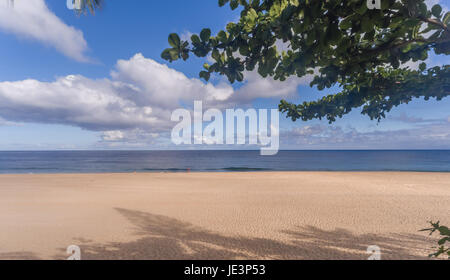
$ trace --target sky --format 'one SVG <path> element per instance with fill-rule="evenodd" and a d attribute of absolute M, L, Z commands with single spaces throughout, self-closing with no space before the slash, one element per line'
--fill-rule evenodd
<path fill-rule="evenodd" d="M 309 87 L 310 77 L 289 79 L 284 82 L 261 78 L 257 73 L 246 73 L 244 83 L 231 85 L 225 78 L 216 76 L 208 83 L 197 77 L 205 60 L 196 58 L 169 63 L 160 58 L 161 52 L 168 47 L 167 36 L 174 31 L 186 38 L 207 26 L 217 33 L 229 22 L 239 19 L 239 13 L 226 7 L 219 8 L 215 0 L 180 1 L 107 0 L 104 8 L 94 15 L 77 15 L 66 7 L 65 0 L 15 0 L 14 10 L 5 7 L 6 0 L 0 0 L 0 150 L 92 150 L 115 149 L 206 149 L 212 146 L 175 146 L 170 139 L 170 133 L 175 124 L 170 119 L 171 113 L 178 108 L 192 107 L 194 100 L 202 100 L 210 107 L 222 109 L 231 108 L 277 109 L 280 98 L 299 103 L 308 100 L 315 100 L 325 95 L 335 93 L 337 89 L 321 91 Z M 394 109 L 380 122 L 372 121 L 357 109 L 330 125 L 326 120 L 301 121 L 293 122 L 280 114 L 280 148 L 286 149 L 450 149 L 450 97 L 440 101 L 418 99 Z M 427 62 L 428 66 L 450 64 L 450 57 L 431 55 Z M 251 148 L 248 144 L 214 148 L 242 149 Z M 440 1 L 446 10 L 450 2 Z M 429 5 L 439 2 L 432 0 Z"/>

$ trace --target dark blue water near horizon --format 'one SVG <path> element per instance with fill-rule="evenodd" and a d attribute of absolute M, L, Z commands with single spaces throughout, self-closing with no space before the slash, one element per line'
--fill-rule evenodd
<path fill-rule="evenodd" d="M 115 173 L 138 172 L 184 172 L 188 170 L 195 172 L 267 171 L 410 171 L 433 172 L 450 172 L 450 150 L 360 150 L 350 151 L 346 150 L 336 151 L 281 151 L 275 156 L 260 156 L 259 151 L 239 151 L 232 151 L 34 151 L 0 152 L 0 174 L 57 173 Z"/>

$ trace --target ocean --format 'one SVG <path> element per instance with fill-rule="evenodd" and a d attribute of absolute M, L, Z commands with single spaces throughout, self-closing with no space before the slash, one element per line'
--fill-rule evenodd
<path fill-rule="evenodd" d="M 260 156 L 258 151 L 237 151 L 232 151 L 34 151 L 0 152 L 0 174 L 85 173 L 114 173 L 137 172 L 237 172 L 260 171 L 408 171 L 431 172 L 450 172 L 450 150 L 402 150 L 314 151 L 281 151 L 275 156 Z"/>

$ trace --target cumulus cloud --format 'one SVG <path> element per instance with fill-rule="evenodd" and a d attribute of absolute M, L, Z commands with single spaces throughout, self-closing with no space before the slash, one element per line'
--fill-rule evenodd
<path fill-rule="evenodd" d="M 202 100 L 206 102 L 219 102 L 228 99 L 233 93 L 233 88 L 228 84 L 222 83 L 215 86 L 210 83 L 204 83 L 200 80 L 195 78 L 191 79 L 187 77 L 182 73 L 170 68 L 166 65 L 158 63 L 151 59 L 144 58 L 140 53 L 129 60 L 120 60 L 117 64 L 117 70 L 112 72 L 112 76 L 115 80 L 119 80 L 135 86 L 141 94 L 136 94 L 129 91 L 126 98 L 131 99 L 135 102 L 141 104 L 146 104 L 163 108 L 173 109 L 180 106 L 180 101 L 198 100 Z"/>
<path fill-rule="evenodd" d="M 83 128 L 89 130 L 102 132 L 102 141 L 120 142 L 132 139 L 134 141 L 141 139 L 140 135 L 146 138 L 155 138 L 160 133 L 168 132 L 174 126 L 170 119 L 172 111 L 185 105 L 192 106 L 194 100 L 202 100 L 205 108 L 213 106 L 221 108 L 229 105 L 238 106 L 259 97 L 282 97 L 295 93 L 299 81 L 290 81 L 283 83 L 276 81 L 265 81 L 256 76 L 249 76 L 246 85 L 235 91 L 232 86 L 226 83 L 211 84 L 195 78 L 189 78 L 182 73 L 151 59 L 146 58 L 141 54 L 137 54 L 128 60 L 119 60 L 111 73 L 111 77 L 102 79 L 92 79 L 79 75 L 72 75 L 58 78 L 52 82 L 44 82 L 32 79 L 10 82 L 0 82 L 0 117 L 12 122 L 26 122 L 69 125 Z M 246 93 L 250 97 L 243 97 Z"/>
<path fill-rule="evenodd" d="M 116 70 L 112 72 L 112 78 L 95 80 L 78 75 L 72 75 L 59 78 L 53 82 L 43 82 L 35 80 L 28 80 L 0 83 L 0 116 L 11 121 L 65 124 L 96 131 L 105 131 L 140 128 L 148 130 L 164 130 L 170 125 L 170 115 L 172 110 L 179 107 L 181 103 L 196 100 L 202 100 L 219 101 L 225 99 L 234 92 L 230 85 L 218 85 L 206 84 L 197 79 L 189 79 L 183 74 L 150 59 L 145 58 L 139 53 L 129 60 L 120 60 L 117 64 Z"/>
<path fill-rule="evenodd" d="M 48 8 L 44 0 L 37 0 L 15 1 L 14 7 L 6 7 L 8 0 L 0 0 L 0 30 L 24 38 L 36 40 L 44 44 L 52 47 L 66 56 L 81 62 L 87 62 L 91 60 L 85 54 L 88 48 L 87 43 L 81 31 L 73 27 L 66 24 L 51 11 Z"/>
<path fill-rule="evenodd" d="M 15 82 L 6 82 L 0 83 L 0 115 L 11 121 L 63 124 L 78 126 L 90 130 L 103 130 L 141 126 L 153 126 L 159 121 L 152 113 L 152 109 L 145 106 L 138 106 L 133 102 L 119 96 L 119 92 L 128 90 L 128 86 L 119 82 L 114 82 L 110 80 L 93 80 L 80 76 L 67 76 L 50 83 L 41 82 L 36 80 L 27 80 Z"/>

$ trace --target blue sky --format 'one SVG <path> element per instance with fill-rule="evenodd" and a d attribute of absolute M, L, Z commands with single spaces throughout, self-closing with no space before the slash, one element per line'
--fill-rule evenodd
<path fill-rule="evenodd" d="M 194 99 L 212 100 L 211 104 L 220 108 L 235 107 L 276 108 L 281 97 L 296 102 L 316 99 L 330 91 L 319 92 L 308 87 L 308 79 L 291 79 L 284 83 L 264 80 L 254 73 L 248 73 L 246 84 L 230 86 L 224 78 L 216 77 L 209 86 L 197 78 L 204 60 L 192 59 L 187 62 L 168 63 L 160 58 L 161 51 L 167 47 L 167 34 L 174 32 L 187 36 L 207 26 L 217 33 L 230 21 L 236 20 L 239 14 L 226 7 L 220 9 L 214 0 L 178 1 L 106 0 L 106 7 L 94 16 L 78 16 L 68 9 L 64 0 L 17 0 L 13 13 L 2 6 L 0 23 L 0 150 L 114 149 L 173 149 L 168 136 L 171 129 L 170 112 L 184 104 L 192 104 Z M 450 149 L 450 98 L 439 102 L 418 100 L 394 109 L 381 123 L 371 121 L 356 110 L 331 126 L 325 121 L 292 122 L 281 117 L 281 149 Z M 449 64 L 449 58 L 444 56 L 431 56 L 429 65 Z"/>

